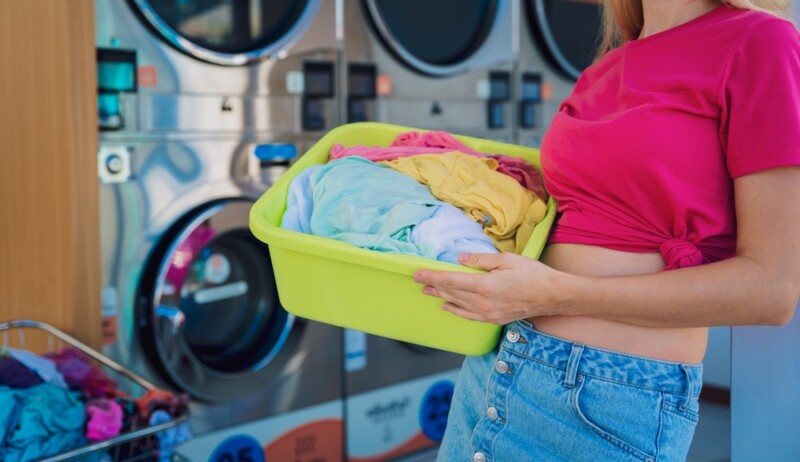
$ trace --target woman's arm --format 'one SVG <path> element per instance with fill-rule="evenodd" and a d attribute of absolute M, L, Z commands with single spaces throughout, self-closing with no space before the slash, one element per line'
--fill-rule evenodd
<path fill-rule="evenodd" d="M 415 275 L 415 280 L 426 285 L 425 293 L 440 297 L 447 301 L 443 308 L 465 318 L 501 324 L 533 316 L 560 315 L 580 315 L 651 327 L 692 327 L 726 325 L 780 325 L 791 321 L 800 292 L 800 166 L 768 170 L 740 177 L 734 183 L 738 230 L 737 255 L 731 259 L 701 266 L 644 275 L 601 277 L 576 276 L 557 271 L 535 261 L 513 254 L 472 254 L 461 260 L 465 265 L 488 270 L 486 274 L 474 274 L 420 270 Z"/>

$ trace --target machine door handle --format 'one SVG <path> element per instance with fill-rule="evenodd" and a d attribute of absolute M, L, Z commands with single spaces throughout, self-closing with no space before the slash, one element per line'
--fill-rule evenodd
<path fill-rule="evenodd" d="M 159 328 L 159 334 L 161 337 L 161 342 L 165 355 L 168 360 L 174 360 L 186 318 L 185 314 L 178 308 L 163 305 L 156 306 L 156 314 L 159 320 L 161 320 Z"/>

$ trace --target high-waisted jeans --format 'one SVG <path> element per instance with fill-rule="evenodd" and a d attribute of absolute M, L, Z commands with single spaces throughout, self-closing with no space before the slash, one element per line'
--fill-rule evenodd
<path fill-rule="evenodd" d="M 446 432 L 439 453 L 438 462 L 535 462 L 626 461 L 666 462 L 685 461 L 698 419 L 698 398 L 702 383 L 702 366 L 656 360 L 590 347 L 544 334 L 524 320 L 506 325 L 500 345 L 489 354 L 467 358 L 460 372 L 452 402 Z"/>

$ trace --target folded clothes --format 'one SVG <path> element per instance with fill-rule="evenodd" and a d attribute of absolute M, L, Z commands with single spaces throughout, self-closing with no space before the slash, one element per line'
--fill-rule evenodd
<path fill-rule="evenodd" d="M 410 254 L 457 263 L 454 257 L 458 252 L 479 249 L 484 252 L 496 252 L 492 244 L 474 224 L 460 210 L 439 213 L 441 208 L 453 208 L 453 206 L 435 198 L 428 187 L 408 176 L 360 157 L 348 157 L 320 165 L 308 168 L 295 177 L 290 185 L 287 200 L 287 207 L 281 226 L 284 228 L 339 240 L 362 248 L 384 252 Z M 450 246 L 445 246 L 440 237 L 426 230 L 441 229 L 449 224 L 455 224 L 449 235 L 454 241 Z"/>
<path fill-rule="evenodd" d="M 370 147 L 359 145 L 348 147 L 337 144 L 331 148 L 329 160 L 334 160 L 350 156 L 362 157 L 376 162 L 393 160 L 398 158 L 429 154 L 443 154 L 456 151 L 465 154 L 477 157 L 490 157 L 498 161 L 496 171 L 513 178 L 525 188 L 534 192 L 538 197 L 544 201 L 548 198 L 540 172 L 532 165 L 523 159 L 497 154 L 492 154 L 475 151 L 459 141 L 452 135 L 446 132 L 434 131 L 426 132 L 410 131 L 399 134 L 389 147 L 374 146 Z"/>

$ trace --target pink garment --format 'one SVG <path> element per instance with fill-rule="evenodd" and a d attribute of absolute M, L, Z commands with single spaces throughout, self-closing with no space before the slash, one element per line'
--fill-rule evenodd
<path fill-rule="evenodd" d="M 123 423 L 123 411 L 120 405 L 114 401 L 106 399 L 98 399 L 87 402 L 86 407 L 86 412 L 88 419 L 86 426 L 86 436 L 89 441 L 99 441 L 114 437 L 120 434 Z"/>
<path fill-rule="evenodd" d="M 497 154 L 489 154 L 476 151 L 466 146 L 449 133 L 433 131 L 425 132 L 410 131 L 399 134 L 389 147 L 369 147 L 361 145 L 346 147 L 339 144 L 334 145 L 331 149 L 329 160 L 334 160 L 349 156 L 359 156 L 375 162 L 393 160 L 398 158 L 426 154 L 440 154 L 456 151 L 478 157 L 492 157 L 498 161 L 497 171 L 515 179 L 524 187 L 536 193 L 544 201 L 548 200 L 541 175 L 537 169 L 523 159 Z"/>
<path fill-rule="evenodd" d="M 203 224 L 192 231 L 188 237 L 180 244 L 173 254 L 165 278 L 174 288 L 179 293 L 193 262 L 200 252 L 215 236 L 215 232 L 213 228 L 205 224 Z"/>
<path fill-rule="evenodd" d="M 640 40 L 631 41 L 611 52 L 585 70 L 570 97 L 563 102 L 542 142 L 542 165 L 548 190 L 557 201 L 561 215 L 550 237 L 550 243 L 580 243 L 633 252 L 661 252 L 668 270 L 721 260 L 734 256 L 737 232 L 733 190 L 734 178 L 770 168 L 800 165 L 800 37 L 793 24 L 764 13 L 723 6 L 682 25 Z"/>

